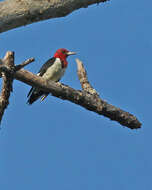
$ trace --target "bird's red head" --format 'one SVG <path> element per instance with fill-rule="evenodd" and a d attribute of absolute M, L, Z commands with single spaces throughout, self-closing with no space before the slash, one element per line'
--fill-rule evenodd
<path fill-rule="evenodd" d="M 57 50 L 54 55 L 55 58 L 60 58 L 61 60 L 62 62 L 63 60 L 64 66 L 65 67 L 67 67 L 68 63 L 66 60 L 66 59 L 69 55 L 73 55 L 77 53 L 66 50 L 68 49 L 61 48 Z"/>

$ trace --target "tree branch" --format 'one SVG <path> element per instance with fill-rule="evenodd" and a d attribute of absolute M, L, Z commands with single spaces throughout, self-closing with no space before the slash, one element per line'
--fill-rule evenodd
<path fill-rule="evenodd" d="M 42 0 L 44 1 L 38 0 L 6 0 L 2 2 L 0 2 L 0 33 L 22 26 L 36 22 L 52 18 L 63 17 L 78 9 L 87 7 L 90 5 L 102 2 L 109 1 L 107 0 Z"/>
<path fill-rule="evenodd" d="M 0 58 L 0 72 L 3 79 L 3 85 L 1 94 L 0 99 L 0 122 L 1 120 L 5 109 L 9 103 L 9 97 L 12 90 L 12 84 L 14 78 L 23 82 L 27 84 L 38 88 L 50 93 L 54 96 L 72 102 L 81 106 L 89 110 L 99 114 L 107 117 L 112 120 L 114 120 L 127 127 L 131 129 L 136 129 L 141 127 L 141 124 L 136 117 L 131 114 L 120 109 L 114 106 L 109 104 L 100 98 L 98 93 L 96 91 L 91 85 L 88 80 L 86 71 L 81 61 L 77 59 L 78 74 L 83 91 L 76 90 L 66 85 L 60 83 L 56 83 L 52 81 L 48 82 L 41 77 L 34 74 L 21 68 L 34 61 L 34 58 L 31 58 L 16 66 L 14 66 L 14 52 L 7 52 L 5 57 L 1 60 Z"/>
<path fill-rule="evenodd" d="M 10 94 L 13 88 L 12 89 L 13 79 L 14 79 L 13 76 L 14 72 L 13 74 L 14 68 L 14 53 L 12 52 L 7 52 L 5 56 L 1 62 L 2 65 L 1 65 L 3 69 L 0 71 L 2 71 L 1 74 L 3 81 L 2 85 L 2 89 L 0 97 L 0 124 L 2 119 L 5 109 L 7 108 L 7 107 L 9 103 L 9 100 Z"/>
<path fill-rule="evenodd" d="M 118 121 L 119 123 L 132 129 L 140 128 L 141 124 L 137 119 L 136 117 L 131 114 L 120 109 L 116 107 L 109 104 L 101 99 L 100 98 L 98 92 L 93 88 L 89 82 L 87 77 L 87 73 L 84 67 L 82 62 L 78 59 L 76 59 L 77 65 L 77 73 L 83 90 L 92 95 L 93 95 L 95 101 L 98 106 L 99 107 L 99 112 L 96 113 L 106 116 L 112 120 Z M 101 109 L 102 107 L 102 110 L 100 110 Z"/>
<path fill-rule="evenodd" d="M 110 104 L 109 104 L 96 96 L 91 94 L 84 91 L 82 91 L 76 90 L 68 86 L 64 85 L 60 83 L 51 82 L 47 83 L 43 78 L 36 75 L 28 71 L 21 69 L 21 70 L 16 72 L 15 74 L 15 78 L 23 82 L 32 86 L 37 87 L 45 91 L 50 93 L 54 96 L 72 102 L 81 106 L 91 111 L 95 112 L 99 114 L 107 117 L 111 119 L 112 120 L 118 121 L 121 125 L 125 126 L 131 129 L 136 129 L 141 127 L 141 124 L 136 117 L 131 114 L 120 109 Z"/>
<path fill-rule="evenodd" d="M 8 51 L 5 56 L 2 60 L 0 58 L 0 78 L 1 76 L 3 80 L 2 84 L 2 88 L 0 98 L 0 124 L 5 110 L 9 104 L 9 99 L 11 91 L 13 91 L 13 86 L 12 88 L 14 77 L 14 73 L 28 64 L 34 61 L 34 58 L 31 58 L 16 66 L 14 64 L 14 52 L 12 52 Z"/>

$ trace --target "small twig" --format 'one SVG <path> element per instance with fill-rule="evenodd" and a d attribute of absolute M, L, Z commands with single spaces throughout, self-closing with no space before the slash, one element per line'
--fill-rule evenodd
<path fill-rule="evenodd" d="M 15 67 L 15 71 L 17 71 L 21 69 L 32 62 L 36 61 L 35 60 L 34 58 L 30 58 L 28 59 L 22 63 L 16 66 Z"/>

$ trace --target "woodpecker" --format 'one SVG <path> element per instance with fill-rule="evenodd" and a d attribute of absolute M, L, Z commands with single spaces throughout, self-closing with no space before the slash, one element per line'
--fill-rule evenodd
<path fill-rule="evenodd" d="M 66 59 L 68 56 L 76 54 L 77 53 L 73 52 L 67 50 L 63 48 L 61 48 L 56 51 L 53 57 L 49 59 L 46 63 L 43 64 L 41 68 L 37 74 L 37 75 L 42 77 L 43 78 L 48 81 L 51 81 L 58 82 L 62 77 L 63 76 L 68 65 L 68 63 Z M 42 101 L 47 97 L 49 93 L 47 93 L 37 88 L 33 87 L 32 87 L 29 92 L 27 96 L 28 98 L 27 104 L 31 105 L 34 102 L 41 97 L 41 101 Z"/>

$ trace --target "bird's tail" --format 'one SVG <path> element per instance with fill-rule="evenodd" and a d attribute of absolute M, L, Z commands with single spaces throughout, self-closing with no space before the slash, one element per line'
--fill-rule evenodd
<path fill-rule="evenodd" d="M 28 104 L 30 105 L 42 96 L 44 93 L 42 90 L 38 90 L 38 89 L 32 87 L 27 96 L 28 98 L 29 96 L 27 103 Z"/>

